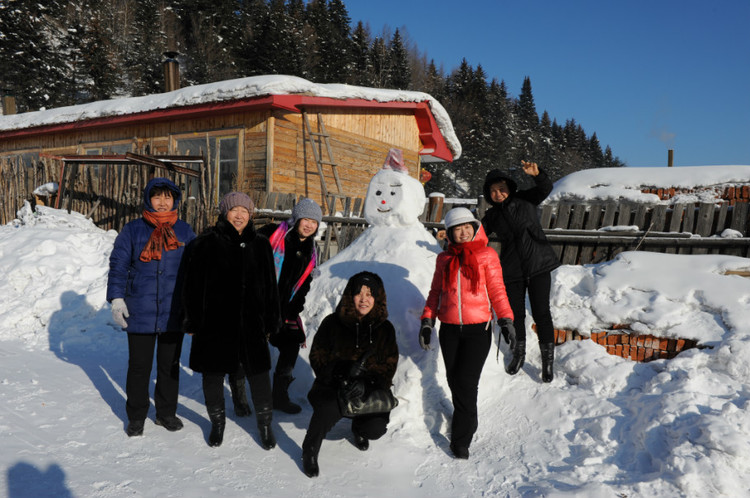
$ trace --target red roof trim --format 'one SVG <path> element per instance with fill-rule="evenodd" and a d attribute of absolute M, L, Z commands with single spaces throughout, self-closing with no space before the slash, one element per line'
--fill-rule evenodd
<path fill-rule="evenodd" d="M 206 115 L 218 115 L 238 112 L 268 109 L 280 109 L 298 113 L 307 107 L 327 107 L 409 109 L 413 110 L 417 121 L 421 140 L 424 147 L 419 153 L 452 162 L 453 157 L 438 127 L 427 102 L 412 102 L 392 101 L 384 102 L 362 99 L 339 99 L 335 98 L 285 94 L 219 102 L 214 102 L 181 107 L 175 107 L 130 114 L 97 118 L 80 121 L 38 126 L 24 129 L 0 131 L 0 139 L 36 136 L 64 132 L 72 132 L 86 130 L 98 127 L 108 127 L 196 118 Z"/>

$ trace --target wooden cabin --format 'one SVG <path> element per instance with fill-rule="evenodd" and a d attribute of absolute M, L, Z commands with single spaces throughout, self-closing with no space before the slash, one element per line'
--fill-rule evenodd
<path fill-rule="evenodd" d="M 156 95 L 118 99 L 21 114 L 0 116 L 0 188 L 2 192 L 2 223 L 10 221 L 25 199 L 31 199 L 34 188 L 52 181 L 60 185 L 60 193 L 52 204 L 89 214 L 103 228 L 117 228 L 128 219 L 115 214 L 126 204 L 133 217 L 139 213 L 141 190 L 150 176 L 159 175 L 173 177 L 204 217 L 215 209 L 222 195 L 233 190 L 311 196 L 329 211 L 337 197 L 363 197 L 371 176 L 381 167 L 390 148 L 401 148 L 409 173 L 418 178 L 423 162 L 450 162 L 460 156 L 461 148 L 444 107 L 426 93 L 314 83 L 291 76 L 257 76 L 185 88 Z"/>

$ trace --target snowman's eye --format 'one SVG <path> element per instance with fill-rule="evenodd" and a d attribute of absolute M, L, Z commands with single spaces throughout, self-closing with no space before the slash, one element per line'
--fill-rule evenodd
<path fill-rule="evenodd" d="M 395 191 L 391 191 L 391 195 L 394 196 L 395 196 L 396 192 Z"/>
<path fill-rule="evenodd" d="M 378 196 L 382 195 L 382 191 L 378 190 L 374 193 Z"/>

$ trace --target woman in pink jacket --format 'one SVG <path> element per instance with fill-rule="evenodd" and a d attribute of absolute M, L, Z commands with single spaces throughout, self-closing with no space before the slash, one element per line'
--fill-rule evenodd
<path fill-rule="evenodd" d="M 467 208 L 453 208 L 445 217 L 446 232 L 449 243 L 448 248 L 438 255 L 431 287 L 422 316 L 419 340 L 422 348 L 429 351 L 432 331 L 436 318 L 441 321 L 439 339 L 454 407 L 450 448 L 455 458 L 465 459 L 469 458 L 469 446 L 478 426 L 477 407 L 478 385 L 482 369 L 491 347 L 493 310 L 498 318 L 498 323 L 512 341 L 514 337 L 513 314 L 505 290 L 500 262 L 496 252 L 487 246 L 488 240 L 480 223 Z"/>

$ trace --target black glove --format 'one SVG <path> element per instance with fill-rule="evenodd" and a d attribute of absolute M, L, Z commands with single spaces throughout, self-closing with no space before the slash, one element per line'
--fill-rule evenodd
<path fill-rule="evenodd" d="M 342 388 L 343 393 L 346 399 L 349 400 L 360 398 L 365 394 L 365 385 L 363 380 L 352 380 L 345 382 Z"/>
<path fill-rule="evenodd" d="M 517 342 L 516 333 L 513 322 L 510 318 L 499 318 L 497 322 L 500 328 L 502 335 L 506 342 L 506 343 L 510 344 L 510 349 L 514 351 Z"/>
<path fill-rule="evenodd" d="M 419 343 L 423 350 L 429 350 L 431 349 L 430 345 L 432 332 L 434 325 L 434 319 L 424 318 L 421 322 L 421 326 L 419 336 Z"/>

